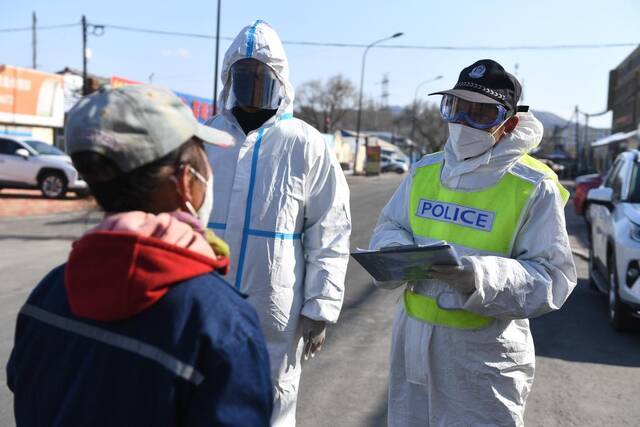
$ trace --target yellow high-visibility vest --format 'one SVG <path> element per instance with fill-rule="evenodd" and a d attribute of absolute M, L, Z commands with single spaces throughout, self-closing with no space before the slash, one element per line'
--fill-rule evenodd
<path fill-rule="evenodd" d="M 553 179 L 559 188 L 562 199 L 566 203 L 569 196 L 568 191 L 561 186 L 555 173 L 546 165 L 527 155 L 523 156 L 497 183 L 490 187 L 472 191 L 460 191 L 447 189 L 441 183 L 440 179 L 443 162 L 442 153 L 431 154 L 433 160 L 415 170 L 410 194 L 409 219 L 413 235 L 436 240 L 444 240 L 453 244 L 510 258 L 515 239 L 528 205 L 538 184 L 542 179 L 549 178 Z M 483 327 L 492 322 L 490 318 L 461 310 L 446 310 L 438 307 L 437 303 L 431 298 L 408 291 L 405 294 L 405 309 L 408 314 L 425 322 L 463 329 L 475 329 Z"/>

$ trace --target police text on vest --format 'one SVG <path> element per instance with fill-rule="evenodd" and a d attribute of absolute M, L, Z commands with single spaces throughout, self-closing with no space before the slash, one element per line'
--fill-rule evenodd
<path fill-rule="evenodd" d="M 425 199 L 421 199 L 417 209 L 416 216 L 438 221 L 451 223 L 484 231 L 491 231 L 492 229 L 495 216 L 495 212 L 482 210 L 475 208 L 438 201 Z"/>

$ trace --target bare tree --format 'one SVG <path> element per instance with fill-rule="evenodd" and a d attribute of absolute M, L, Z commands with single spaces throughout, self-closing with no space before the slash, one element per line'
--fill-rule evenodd
<path fill-rule="evenodd" d="M 424 103 L 420 103 L 415 111 L 417 111 L 416 130 L 416 138 L 420 144 L 425 147 L 428 151 L 433 152 L 441 150 L 446 142 L 448 135 L 448 127 L 446 122 L 441 118 L 439 108 L 432 104 Z"/>
<path fill-rule="evenodd" d="M 352 82 L 340 74 L 330 78 L 326 83 L 320 80 L 314 80 L 303 84 L 298 88 L 297 115 L 299 117 L 323 132 L 327 133 L 336 129 L 347 113 L 355 105 L 355 88 Z"/>
<path fill-rule="evenodd" d="M 398 113 L 394 115 L 392 124 L 386 127 L 400 135 L 410 137 L 427 153 L 440 150 L 446 141 L 448 132 L 447 125 L 440 116 L 439 110 L 434 104 L 420 101 L 416 103 L 406 106 Z"/>
<path fill-rule="evenodd" d="M 413 135 L 414 142 L 421 146 L 424 152 L 431 152 L 440 150 L 446 141 L 448 132 L 446 123 L 441 119 L 438 107 L 432 103 L 418 101 L 416 105 L 408 105 L 400 109 L 381 106 L 371 98 L 365 97 L 362 108 L 362 132 L 375 131 L 387 132 L 399 139 Z M 354 84 L 342 75 L 336 75 L 325 82 L 321 80 L 315 80 L 302 84 L 298 89 L 296 115 L 307 122 L 325 133 L 332 132 L 337 129 L 355 130 L 357 113 L 356 96 Z"/>

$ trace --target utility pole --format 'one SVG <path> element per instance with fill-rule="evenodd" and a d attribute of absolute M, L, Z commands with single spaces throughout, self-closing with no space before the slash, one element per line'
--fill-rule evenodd
<path fill-rule="evenodd" d="M 389 89 L 389 80 L 388 73 L 384 73 L 383 76 L 381 83 L 382 87 L 381 96 L 381 100 L 382 108 L 387 108 L 388 106 L 389 92 L 388 87 Z"/>
<path fill-rule="evenodd" d="M 87 37 L 90 31 L 92 36 L 100 37 L 104 35 L 105 29 L 104 25 L 100 25 L 88 24 L 85 15 L 82 15 L 81 23 L 82 29 L 82 55 L 83 61 L 82 76 L 83 80 L 82 91 L 82 95 L 85 96 L 89 94 L 91 90 L 90 84 L 90 79 L 88 78 L 87 67 L 87 63 L 90 53 L 87 46 Z"/>
<path fill-rule="evenodd" d="M 217 103 L 218 81 L 218 65 L 219 51 L 220 29 L 220 22 L 221 4 L 221 0 L 218 0 L 217 5 L 217 16 L 216 37 L 215 60 L 214 83 L 214 89 L 212 101 L 213 107 L 212 115 L 217 115 Z"/>
<path fill-rule="evenodd" d="M 575 116 L 576 120 L 575 131 L 576 156 L 577 162 L 577 173 L 579 174 L 581 173 L 582 161 L 581 156 L 582 158 L 582 153 L 580 148 L 579 129 L 579 108 L 576 104 L 575 109 Z"/>
<path fill-rule="evenodd" d="M 32 14 L 32 67 L 33 69 L 37 69 L 37 35 L 36 30 L 37 20 L 35 11 L 33 11 Z"/>
<path fill-rule="evenodd" d="M 354 156 L 354 163 L 353 170 L 355 175 L 356 170 L 359 144 L 362 107 L 363 88 L 366 58 L 367 53 L 370 48 L 379 43 L 395 38 L 402 36 L 404 34 L 400 32 L 392 35 L 392 36 L 377 40 L 371 43 L 365 48 L 362 59 L 362 64 L 359 95 L 357 118 L 356 131 L 355 151 Z M 369 143 L 365 139 L 365 145 Z"/>
<path fill-rule="evenodd" d="M 583 112 L 584 116 L 584 140 L 582 143 L 582 151 L 584 152 L 583 156 L 584 160 L 584 168 L 588 170 L 591 166 L 591 152 L 589 144 L 589 129 L 589 114 Z"/>
<path fill-rule="evenodd" d="M 82 22 L 82 47 L 83 65 L 82 74 L 83 80 L 82 93 L 83 97 L 89 93 L 88 81 L 87 72 L 87 24 L 85 15 L 82 15 L 81 24 Z"/>
<path fill-rule="evenodd" d="M 604 110 L 604 111 L 596 113 L 591 113 L 581 112 L 585 117 L 584 133 L 583 142 L 583 148 L 584 156 L 583 154 L 584 162 L 584 168 L 588 169 L 592 167 L 592 151 L 590 147 L 590 134 L 589 121 L 590 117 L 596 117 L 601 116 L 608 113 L 608 110 Z"/>

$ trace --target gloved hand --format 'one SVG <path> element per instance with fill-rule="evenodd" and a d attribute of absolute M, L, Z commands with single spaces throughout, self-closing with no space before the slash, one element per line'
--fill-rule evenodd
<path fill-rule="evenodd" d="M 314 320 L 301 315 L 301 317 L 304 345 L 303 353 L 304 361 L 314 357 L 316 352 L 320 351 L 326 336 L 326 322 Z"/>
<path fill-rule="evenodd" d="M 468 260 L 462 259 L 462 266 L 438 265 L 433 265 L 429 273 L 429 278 L 440 280 L 446 283 L 456 291 L 463 295 L 467 295 L 472 293 L 476 290 L 475 281 L 475 273 L 472 265 Z"/>

